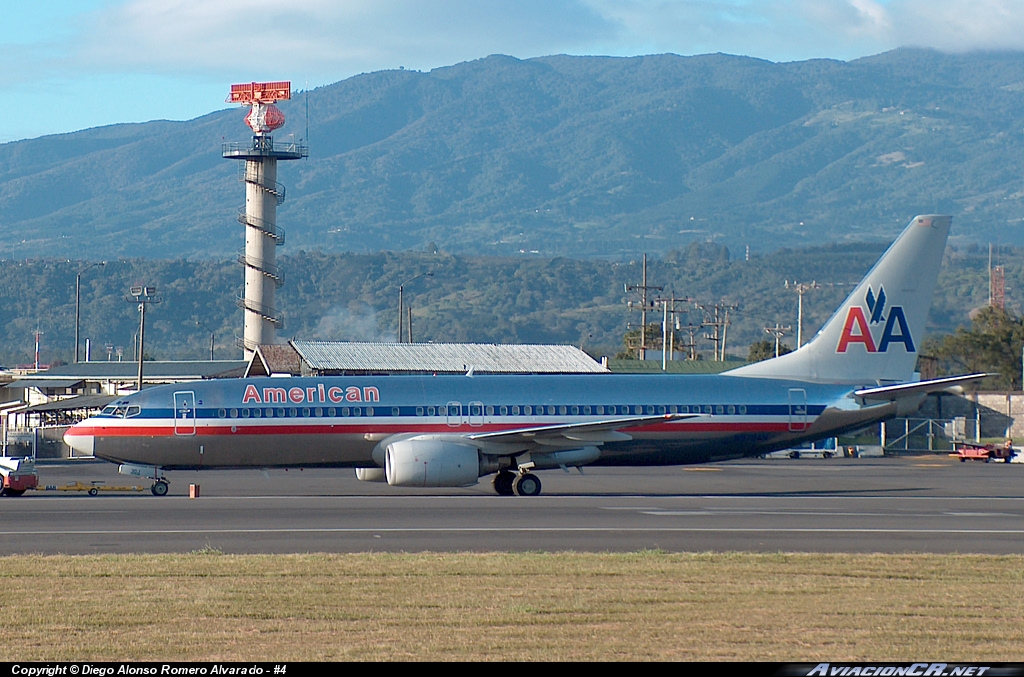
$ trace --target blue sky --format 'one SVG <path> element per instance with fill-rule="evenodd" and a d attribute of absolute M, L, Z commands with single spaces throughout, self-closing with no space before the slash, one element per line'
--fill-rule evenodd
<path fill-rule="evenodd" d="M 1024 49 L 1024 2 L 1018 0 L 274 0 L 36 0 L 30 3 L 6 2 L 0 32 L 0 70 L 5 100 L 0 125 L 0 142 L 121 122 L 193 118 L 221 107 L 231 83 L 268 79 L 291 79 L 294 89 L 328 84 L 362 72 L 401 67 L 424 70 L 498 53 L 524 58 L 558 53 L 626 56 L 669 52 L 686 55 L 721 52 L 785 61 L 824 57 L 847 60 L 903 46 L 922 46 L 955 52 L 984 49 Z"/>

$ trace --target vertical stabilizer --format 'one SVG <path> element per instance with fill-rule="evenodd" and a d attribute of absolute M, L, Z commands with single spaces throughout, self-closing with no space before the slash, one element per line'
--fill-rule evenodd
<path fill-rule="evenodd" d="M 943 215 L 922 215 L 914 218 L 835 313 L 809 343 L 792 353 L 729 371 L 728 375 L 858 384 L 906 381 L 912 377 L 952 217 Z"/>

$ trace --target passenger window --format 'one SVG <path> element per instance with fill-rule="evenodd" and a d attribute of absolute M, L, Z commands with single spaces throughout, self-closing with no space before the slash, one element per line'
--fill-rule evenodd
<path fill-rule="evenodd" d="M 567 409 L 565 405 L 563 405 L 559 407 L 559 414 L 564 416 L 567 413 Z"/>
<path fill-rule="evenodd" d="M 366 415 L 371 417 L 374 416 L 374 408 L 372 407 L 367 407 L 366 410 Z"/>
<path fill-rule="evenodd" d="M 397 417 L 400 415 L 400 411 L 399 407 L 392 407 L 391 412 L 392 416 Z"/>
<path fill-rule="evenodd" d="M 736 409 L 734 405 L 729 405 L 727 408 L 727 413 L 731 415 L 735 414 L 736 413 Z"/>
<path fill-rule="evenodd" d="M 347 417 L 350 415 L 350 411 L 348 407 L 345 407 L 341 408 L 341 413 L 342 417 Z"/>
<path fill-rule="evenodd" d="M 416 416 L 420 417 L 424 415 L 424 411 L 423 407 L 417 407 L 416 410 Z"/>
<path fill-rule="evenodd" d="M 524 415 L 528 416 L 532 415 L 532 407 L 529 405 L 525 405 L 523 411 L 524 411 Z"/>
<path fill-rule="evenodd" d="M 745 415 L 747 413 L 747 409 L 745 405 L 740 405 L 739 408 L 739 412 L 741 415 Z"/>
<path fill-rule="evenodd" d="M 230 411 L 230 417 L 233 418 L 237 418 L 238 416 L 238 409 L 234 408 L 233 407 Z"/>
<path fill-rule="evenodd" d="M 332 407 L 328 409 L 328 416 L 332 418 L 336 417 L 337 413 L 337 412 L 336 408 Z"/>
<path fill-rule="evenodd" d="M 276 410 L 277 412 L 277 416 L 282 418 L 286 417 L 286 413 L 285 409 L 281 408 L 280 408 Z"/>
<path fill-rule="evenodd" d="M 218 417 L 221 418 L 225 418 L 227 414 L 226 409 L 222 408 L 218 409 Z"/>
<path fill-rule="evenodd" d="M 253 412 L 253 417 L 258 418 L 262 417 L 262 410 L 258 408 L 254 408 L 252 414 Z"/>
<path fill-rule="evenodd" d="M 430 416 L 434 416 L 435 414 L 435 407 L 431 406 L 430 405 L 427 409 L 427 415 Z"/>

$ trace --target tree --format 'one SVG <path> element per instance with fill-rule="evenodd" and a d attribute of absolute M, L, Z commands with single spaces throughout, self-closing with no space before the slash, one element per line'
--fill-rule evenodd
<path fill-rule="evenodd" d="M 748 362 L 757 362 L 776 357 L 775 352 L 775 341 L 765 339 L 751 344 L 748 357 Z M 783 355 L 792 352 L 791 348 L 784 344 L 779 344 L 779 355 Z"/>
<path fill-rule="evenodd" d="M 927 339 L 922 346 L 922 353 L 935 357 L 938 361 L 939 374 L 986 372 L 998 374 L 987 381 L 988 386 L 997 389 L 1020 390 L 1022 381 L 1022 351 L 1024 347 L 1024 318 L 1015 316 L 998 307 L 990 306 L 982 309 L 975 315 L 970 329 L 959 327 L 954 334 L 937 339 Z"/>
<path fill-rule="evenodd" d="M 626 349 L 616 355 L 614 359 L 638 359 L 638 350 L 640 345 L 641 333 L 640 326 L 626 332 L 623 338 L 623 343 Z M 663 343 L 663 331 L 661 321 L 647 324 L 645 340 L 646 348 L 652 351 L 661 351 Z M 685 347 L 682 341 L 683 337 L 677 332 L 672 341 L 675 352 L 680 353 L 685 352 Z"/>

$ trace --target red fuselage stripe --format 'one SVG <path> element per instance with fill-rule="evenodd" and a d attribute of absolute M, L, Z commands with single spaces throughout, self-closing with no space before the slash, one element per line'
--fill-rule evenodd
<path fill-rule="evenodd" d="M 470 434 L 493 431 L 515 432 L 513 428 L 501 425 L 451 427 L 443 424 L 437 425 L 424 424 L 418 425 L 368 425 L 364 426 L 323 424 L 311 425 L 290 425 L 197 426 L 194 434 L 210 436 L 219 435 L 322 435 L 326 434 L 357 435 L 380 433 L 392 434 L 403 433 L 437 433 Z M 791 429 L 788 422 L 751 422 L 747 423 L 713 423 L 659 424 L 633 428 L 625 428 L 620 431 L 635 434 L 652 432 L 663 433 L 724 432 L 785 432 Z M 175 426 L 83 426 L 79 423 L 66 434 L 73 436 L 118 437 L 176 437 Z M 192 436 L 191 426 L 176 436 Z M 798 430 L 805 430 L 808 424 L 802 424 Z"/>

